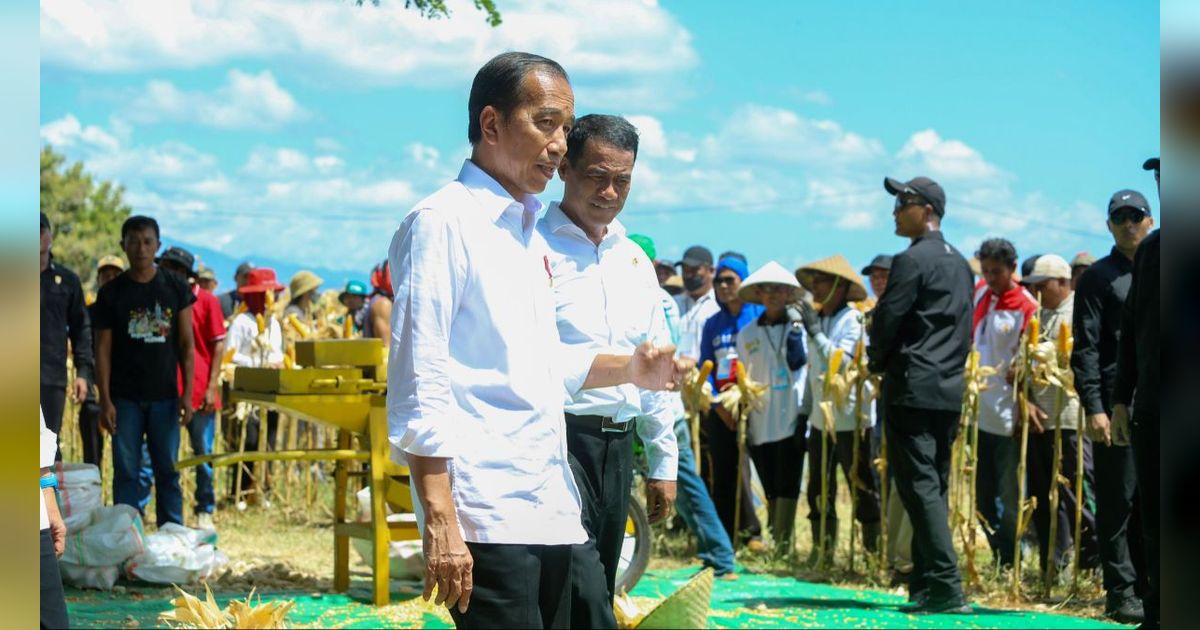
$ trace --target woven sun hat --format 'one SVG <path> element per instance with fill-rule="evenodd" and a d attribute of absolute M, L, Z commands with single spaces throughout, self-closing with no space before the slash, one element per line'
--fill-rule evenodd
<path fill-rule="evenodd" d="M 101 257 L 97 263 L 97 271 L 98 271 L 107 267 L 112 267 L 124 272 L 127 268 L 127 265 L 122 257 L 115 255 L 107 255 L 102 257 Z"/>
<path fill-rule="evenodd" d="M 792 287 L 792 294 L 787 301 L 792 302 L 801 299 L 803 292 L 801 287 L 796 278 L 781 265 L 773 261 L 769 261 L 745 279 L 738 291 L 738 299 L 744 302 L 759 304 L 758 288 L 767 284 L 779 284 Z"/>
<path fill-rule="evenodd" d="M 708 616 L 714 579 L 714 572 L 712 568 L 706 568 L 694 576 L 678 590 L 660 602 L 635 626 L 640 629 L 708 628 Z"/>
<path fill-rule="evenodd" d="M 820 272 L 835 276 L 846 282 L 848 286 L 847 302 L 856 302 L 866 300 L 867 292 L 861 276 L 845 257 L 839 255 L 835 255 L 805 265 L 796 270 L 795 276 L 806 290 L 812 292 L 812 272 Z M 813 296 L 818 299 L 824 299 L 824 296 Z"/>
<path fill-rule="evenodd" d="M 300 270 L 291 279 L 289 283 L 289 291 L 293 299 L 318 288 L 324 282 L 321 278 L 312 272 L 305 270 Z"/>

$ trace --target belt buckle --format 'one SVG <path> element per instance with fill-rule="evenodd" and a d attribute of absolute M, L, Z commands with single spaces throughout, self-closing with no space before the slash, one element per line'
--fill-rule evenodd
<path fill-rule="evenodd" d="M 606 432 L 623 433 L 629 430 L 630 421 L 619 423 L 614 422 L 611 417 L 603 417 L 601 423 L 601 428 L 602 432 Z"/>

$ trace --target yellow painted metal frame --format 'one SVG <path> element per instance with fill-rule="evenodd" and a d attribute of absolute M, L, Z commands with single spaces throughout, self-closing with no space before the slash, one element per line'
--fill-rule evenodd
<path fill-rule="evenodd" d="M 193 457 L 176 463 L 176 468 L 181 469 L 207 462 L 216 465 L 231 465 L 249 461 L 335 461 L 334 550 L 334 591 L 345 592 L 349 587 L 349 539 L 354 538 L 370 540 L 374 551 L 371 559 L 373 604 L 386 606 L 390 600 L 389 584 L 390 572 L 389 547 L 392 540 L 416 540 L 421 537 L 414 522 L 387 522 L 387 505 L 397 512 L 410 514 L 413 510 L 407 468 L 390 461 L 390 444 L 387 438 L 386 397 L 378 393 L 320 393 L 286 394 L 247 391 L 235 388 L 231 393 L 232 401 L 249 403 L 275 410 L 297 418 L 338 427 L 336 449 L 227 453 Z M 347 495 L 349 488 L 349 465 L 350 461 L 366 461 L 368 465 L 368 486 L 371 490 L 370 521 L 361 523 L 347 521 Z M 358 434 L 365 451 L 352 448 L 352 434 Z"/>

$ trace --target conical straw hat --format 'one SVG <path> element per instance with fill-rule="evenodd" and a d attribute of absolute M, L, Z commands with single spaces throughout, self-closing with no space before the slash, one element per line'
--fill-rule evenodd
<path fill-rule="evenodd" d="M 812 272 L 822 272 L 841 278 L 848 283 L 847 302 L 854 302 L 865 300 L 867 296 L 866 288 L 860 276 L 852 265 L 842 255 L 835 255 L 805 265 L 796 270 L 795 276 L 806 290 L 812 291 Z M 827 296 L 818 296 L 814 295 L 814 299 L 823 300 Z"/>
<path fill-rule="evenodd" d="M 738 300 L 749 303 L 762 303 L 758 298 L 758 287 L 765 284 L 782 284 L 793 288 L 792 294 L 789 298 L 789 302 L 798 301 L 802 296 L 802 290 L 800 285 L 793 276 L 781 265 L 773 261 L 769 261 L 745 279 L 739 289 Z"/>
<path fill-rule="evenodd" d="M 712 568 L 707 568 L 694 576 L 677 591 L 662 601 L 650 611 L 636 627 L 649 630 L 672 628 L 708 628 L 708 614 L 711 602 L 711 596 L 714 579 L 714 572 Z"/>

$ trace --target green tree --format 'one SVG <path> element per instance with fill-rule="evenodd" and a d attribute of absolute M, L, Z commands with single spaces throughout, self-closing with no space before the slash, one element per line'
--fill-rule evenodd
<path fill-rule="evenodd" d="M 405 9 L 414 8 L 425 18 L 434 19 L 449 17 L 450 12 L 444 0 L 405 0 Z M 496 8 L 494 0 L 474 0 L 475 9 L 485 11 L 486 19 L 490 26 L 497 27 L 502 23 L 501 15 Z M 354 0 L 359 7 L 368 1 L 375 6 L 379 6 L 382 0 Z"/>
<path fill-rule="evenodd" d="M 91 272 L 100 256 L 119 253 L 120 228 L 124 220 L 130 216 L 131 208 L 123 201 L 124 188 L 109 181 L 98 180 L 84 171 L 83 162 L 68 165 L 66 157 L 47 145 L 43 147 L 40 155 L 41 171 L 40 206 L 49 218 L 54 229 L 53 253 L 56 261 L 75 271 L 88 287 L 95 280 Z"/>

